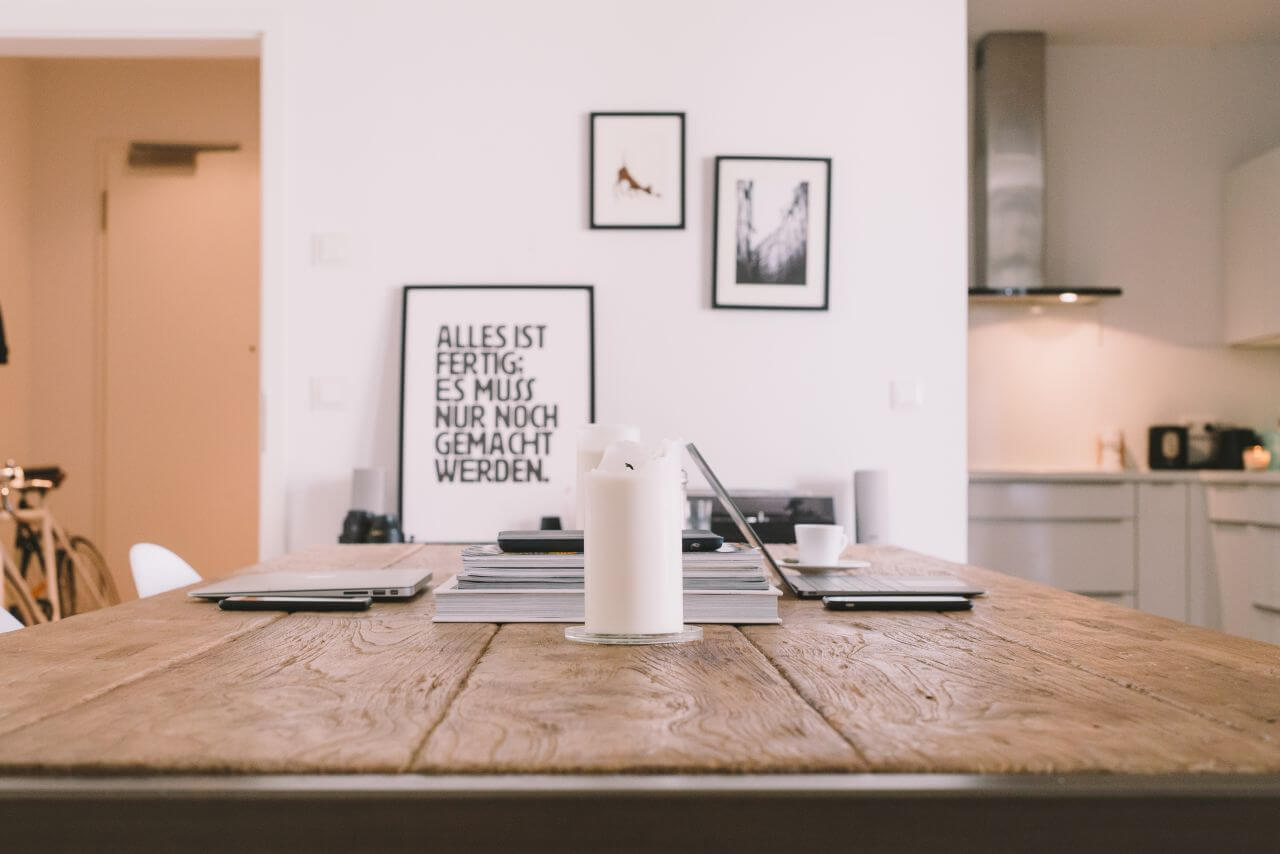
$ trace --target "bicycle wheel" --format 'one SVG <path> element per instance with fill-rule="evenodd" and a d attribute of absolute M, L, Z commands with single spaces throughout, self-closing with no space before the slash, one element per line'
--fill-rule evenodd
<path fill-rule="evenodd" d="M 32 595 L 24 579 L 6 557 L 3 561 L 3 569 L 0 573 L 0 584 L 3 584 L 7 594 L 5 599 L 10 603 L 9 612 L 25 625 L 29 626 L 49 620 L 50 615 Z"/>
<path fill-rule="evenodd" d="M 114 605 L 121 601 L 116 584 L 104 557 L 94 544 L 85 537 L 77 535 L 69 537 L 68 542 L 87 577 L 99 593 L 102 601 L 105 605 Z M 69 574 L 73 574 L 74 567 L 68 566 Z"/>
<path fill-rule="evenodd" d="M 59 550 L 56 555 L 57 567 L 57 581 L 62 614 L 64 618 L 79 613 L 76 591 L 76 578 L 75 567 L 70 556 L 65 551 Z"/>

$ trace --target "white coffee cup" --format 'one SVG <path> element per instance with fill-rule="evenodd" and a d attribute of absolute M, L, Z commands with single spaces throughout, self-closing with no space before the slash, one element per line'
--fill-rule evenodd
<path fill-rule="evenodd" d="M 811 565 L 833 565 L 837 563 L 841 553 L 849 542 L 842 526 L 833 524 L 796 524 L 795 530 L 799 563 Z"/>

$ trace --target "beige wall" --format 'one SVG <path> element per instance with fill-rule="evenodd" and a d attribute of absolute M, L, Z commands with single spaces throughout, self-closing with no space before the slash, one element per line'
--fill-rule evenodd
<path fill-rule="evenodd" d="M 31 322 L 33 300 L 30 257 L 31 229 L 31 79 L 29 63 L 18 59 L 0 59 L 0 303 L 10 355 L 9 365 L 0 365 L 0 460 L 10 457 L 22 460 L 30 454 L 29 412 L 35 330 Z"/>
<path fill-rule="evenodd" d="M 31 270 L 36 286 L 27 316 L 10 318 L 7 293 L 3 305 L 6 323 L 23 349 L 17 353 L 31 369 L 39 405 L 29 411 L 30 458 L 38 462 L 59 463 L 70 475 L 57 500 L 57 512 L 68 529 L 102 541 L 101 519 L 96 518 L 95 494 L 101 472 L 95 425 L 95 399 L 97 384 L 95 305 L 99 210 L 99 151 L 103 140 L 237 140 L 256 148 L 258 135 L 258 73 L 256 60 L 26 60 L 31 110 L 29 141 L 33 154 L 31 174 Z M 127 567 L 114 567 L 117 574 L 127 574 Z"/>
<path fill-rule="evenodd" d="M 1047 264 L 1049 281 L 1057 286 L 1122 286 L 1125 296 L 1090 307 L 1051 308 L 1034 315 L 1031 310 L 972 306 L 969 323 L 969 451 L 971 468 L 1092 468 L 1095 435 L 1106 428 L 1122 428 L 1136 456 L 1145 464 L 1147 427 L 1187 415 L 1212 417 L 1256 427 L 1273 425 L 1280 410 L 1280 351 L 1234 351 L 1223 346 L 1221 235 L 1223 176 L 1230 167 L 1280 143 L 1280 47 L 1220 47 L 1049 46 L 1047 61 Z"/>

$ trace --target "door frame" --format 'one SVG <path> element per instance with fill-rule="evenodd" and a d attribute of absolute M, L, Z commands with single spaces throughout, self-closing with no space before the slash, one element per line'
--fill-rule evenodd
<path fill-rule="evenodd" d="M 77 8 L 74 12 L 35 4 L 5 10 L 4 24 L 0 26 L 0 57 L 192 58 L 259 57 L 260 177 L 259 488 L 258 555 L 263 560 L 286 552 L 288 545 L 287 365 L 288 329 L 287 317 L 285 139 L 286 109 L 285 8 L 217 8 L 143 7 L 124 0 L 111 0 Z"/>

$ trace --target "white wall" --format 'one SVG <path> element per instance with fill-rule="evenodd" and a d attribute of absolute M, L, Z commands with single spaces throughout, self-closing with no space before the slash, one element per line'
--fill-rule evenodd
<path fill-rule="evenodd" d="M 1240 351 L 1223 348 L 1222 259 L 1222 180 L 1228 168 L 1280 142 L 1280 47 L 1050 46 L 1047 58 L 1047 262 L 1049 282 L 1062 285 L 1123 287 L 1124 297 L 1091 307 L 1051 308 L 1036 316 L 1028 310 L 973 306 L 969 317 L 969 461 L 972 468 L 1093 467 L 1095 434 L 1110 427 L 1121 427 L 1137 459 L 1145 466 L 1147 426 L 1189 415 L 1203 415 L 1256 427 L 1272 425 L 1280 411 L 1280 351 Z"/>
<path fill-rule="evenodd" d="M 336 537 L 353 466 L 396 462 L 400 286 L 406 283 L 591 283 L 597 286 L 598 418 L 641 423 L 652 435 L 680 434 L 697 440 L 732 485 L 762 487 L 828 485 L 846 502 L 853 468 L 888 465 L 896 475 L 896 540 L 925 551 L 960 559 L 965 552 L 964 333 L 966 249 L 965 35 L 964 2 L 656 2 L 645 4 L 554 2 L 245 4 L 229 11 L 78 1 L 50 12 L 16 7 L 5 24 L 17 30 L 166 30 L 199 27 L 264 30 L 264 383 L 288 399 L 267 399 L 267 453 L 284 467 L 264 459 L 264 478 L 284 480 L 287 511 L 280 547 L 296 548 Z M 813 313 L 711 311 L 709 305 L 711 157 L 735 153 L 831 156 L 834 160 L 831 312 Z M 605 109 L 668 109 L 688 112 L 688 229 L 682 232 L 593 233 L 586 228 L 587 112 Z M 316 233 L 349 235 L 352 249 L 344 268 L 312 267 L 309 242 Z M 341 411 L 311 411 L 308 395 L 313 376 L 346 382 L 347 396 Z M 892 378 L 920 380 L 925 406 L 909 413 L 889 410 Z"/>

